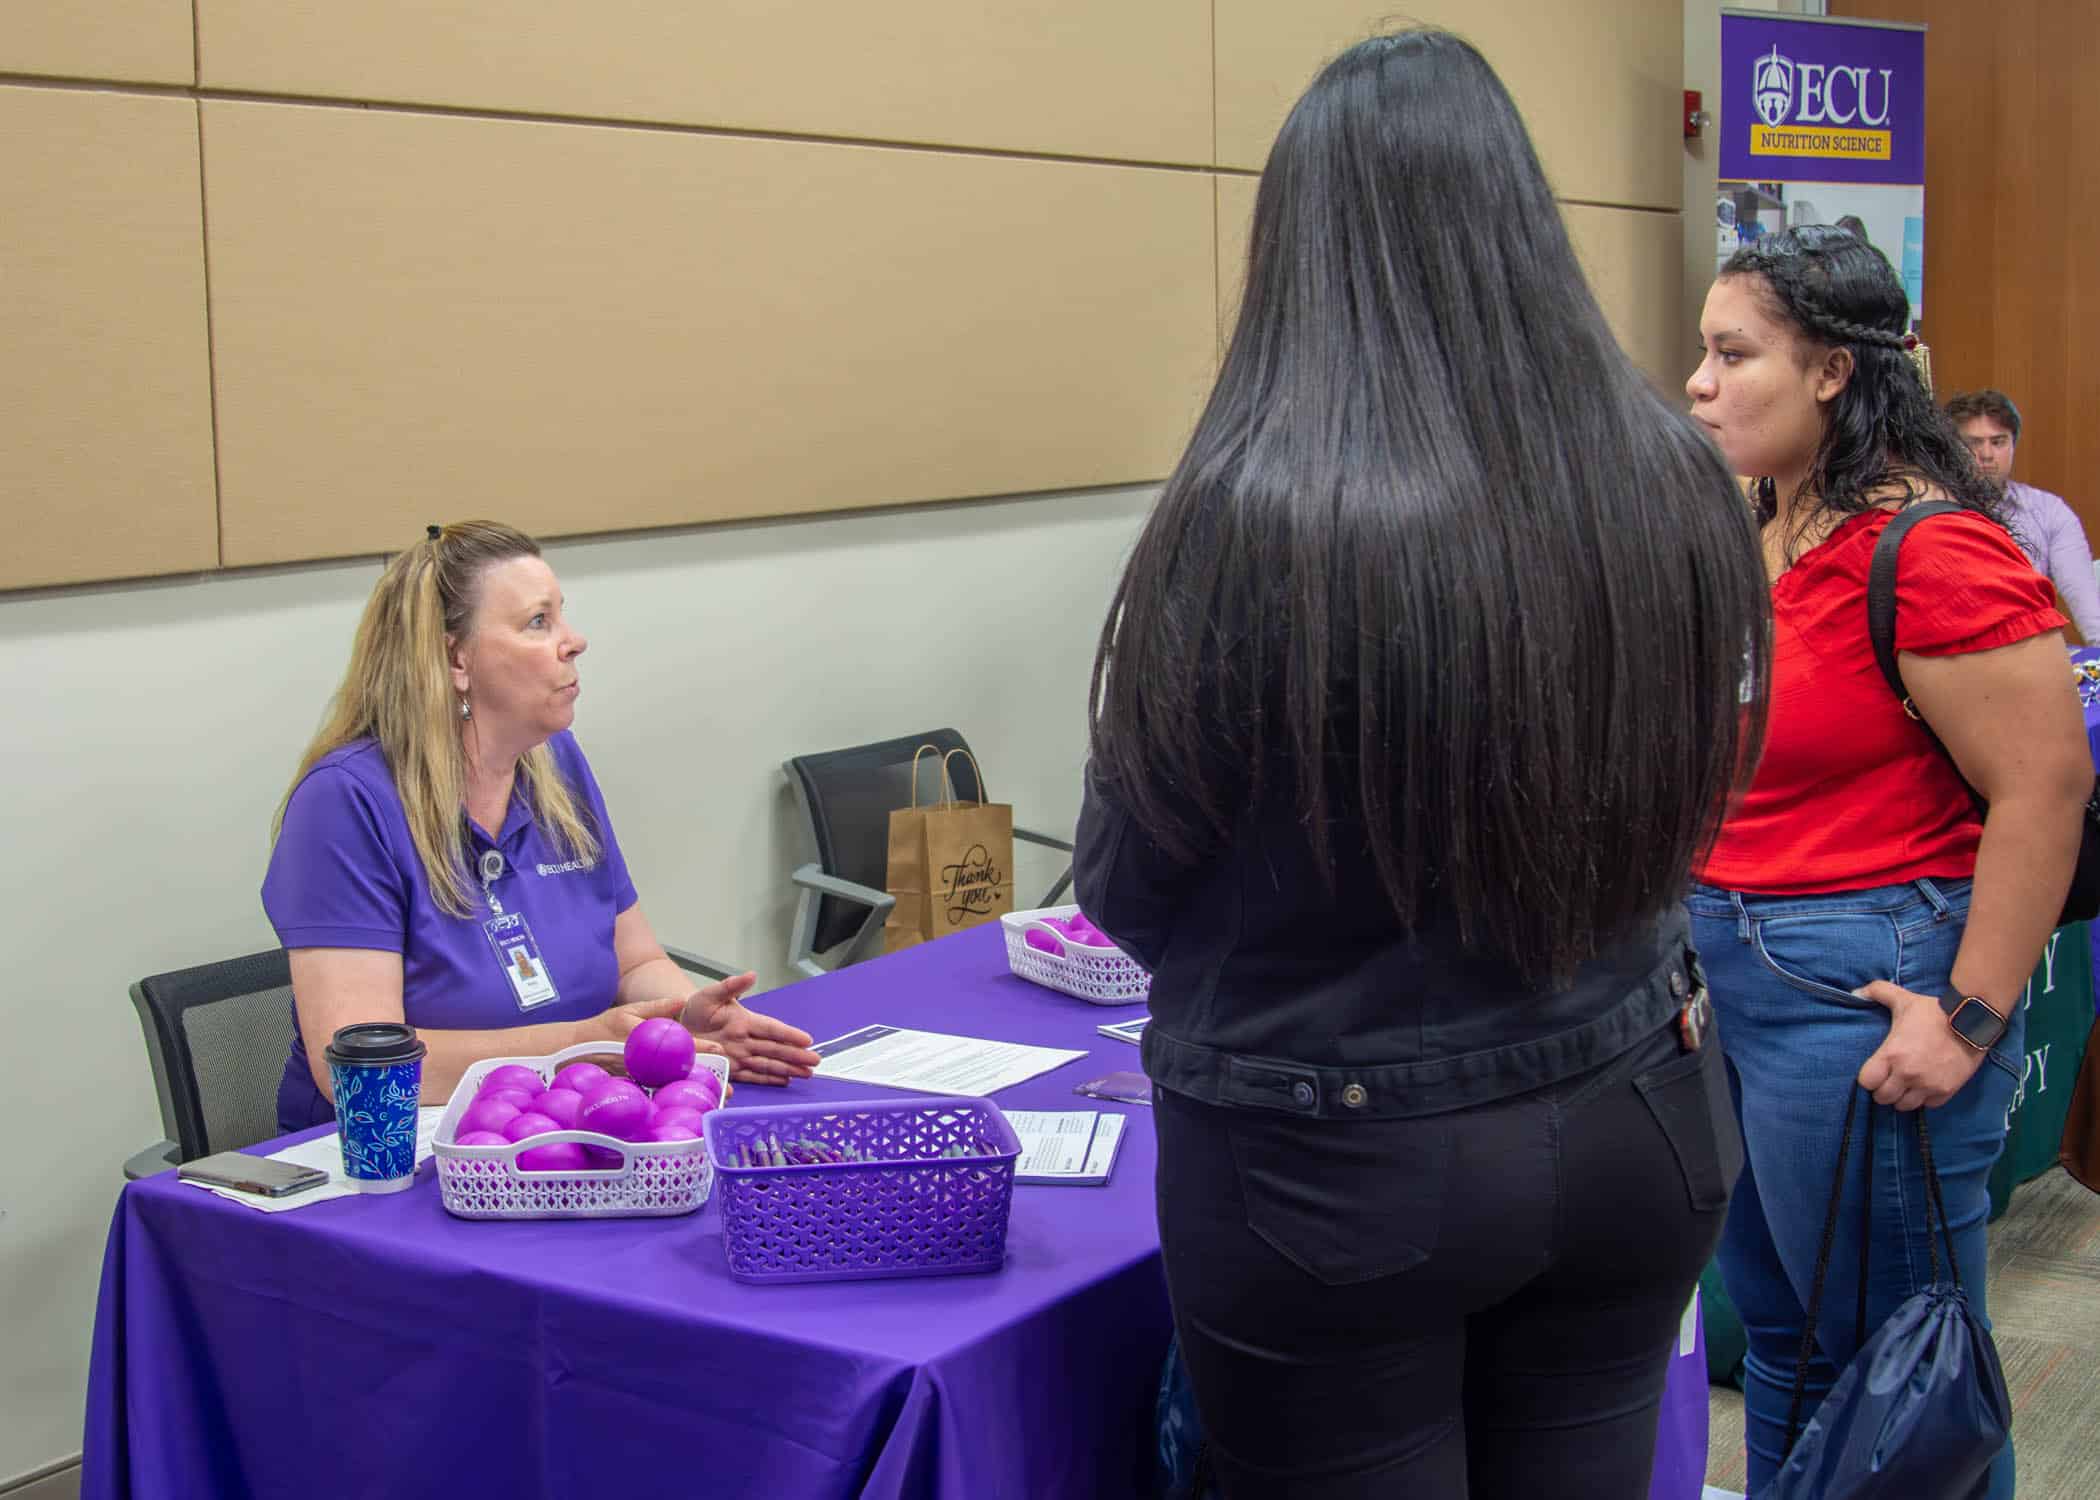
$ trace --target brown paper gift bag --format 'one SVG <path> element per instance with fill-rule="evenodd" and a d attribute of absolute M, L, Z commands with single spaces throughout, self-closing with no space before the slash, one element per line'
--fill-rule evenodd
<path fill-rule="evenodd" d="M 996 919 L 1013 909 L 1013 825 L 1011 805 L 957 801 L 948 771 L 948 756 L 965 755 L 976 766 L 966 750 L 952 750 L 944 758 L 936 745 L 922 745 L 913 759 L 913 806 L 890 813 L 886 889 L 896 901 L 883 926 L 885 954 Z M 919 804 L 919 760 L 926 755 L 940 756 L 938 802 Z"/>

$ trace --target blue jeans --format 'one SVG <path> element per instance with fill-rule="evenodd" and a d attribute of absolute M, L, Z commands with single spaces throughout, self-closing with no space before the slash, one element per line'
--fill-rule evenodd
<path fill-rule="evenodd" d="M 1747 1155 L 1721 1239 L 1717 1260 L 1748 1337 L 1745 1378 L 1749 1494 L 1755 1497 L 1783 1463 L 1793 1382 L 1848 1095 L 1858 1070 L 1889 1032 L 1889 1011 L 1850 992 L 1878 978 L 1930 995 L 1946 988 L 1965 924 L 1970 882 L 1920 879 L 1903 885 L 1809 896 L 1758 896 L 1698 885 L 1689 899 L 1694 941 L 1706 971 Z M 1866 1111 L 1859 1114 L 1802 1411 L 1805 1421 L 1868 1335 L 1904 1300 L 1932 1281 L 1924 1177 L 1913 1120 L 1882 1107 L 1876 1111 L 1865 1329 L 1856 1327 Z M 1985 1322 L 1987 1177 L 2004 1144 L 2007 1112 L 2021 1069 L 2025 1011 L 2017 1009 L 2006 1033 L 1965 1088 L 1927 1116 L 1934 1159 L 1942 1183 L 1962 1285 Z M 1986 1500 L 2010 1500 L 2015 1485 L 2010 1442 L 1991 1467 Z"/>

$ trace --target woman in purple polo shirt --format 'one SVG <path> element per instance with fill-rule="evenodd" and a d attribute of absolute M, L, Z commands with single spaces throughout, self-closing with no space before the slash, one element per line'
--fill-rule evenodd
<path fill-rule="evenodd" d="M 531 537 L 495 522 L 464 522 L 441 528 L 389 564 L 366 605 L 344 681 L 282 807 L 262 901 L 291 962 L 297 1028 L 278 1098 L 281 1130 L 323 1123 L 334 1116 L 322 1049 L 337 1028 L 358 1021 L 406 1019 L 429 1045 L 422 1076 L 425 1102 L 443 1102 L 472 1062 L 499 1055 L 545 1055 L 584 1041 L 620 1041 L 643 1019 L 681 1017 L 704 1049 L 726 1054 L 736 1080 L 777 1084 L 809 1074 L 819 1060 L 806 1033 L 741 1005 L 753 973 L 695 989 L 661 947 L 640 907 L 598 787 L 571 733 L 584 638 L 564 619 L 562 591 Z"/>

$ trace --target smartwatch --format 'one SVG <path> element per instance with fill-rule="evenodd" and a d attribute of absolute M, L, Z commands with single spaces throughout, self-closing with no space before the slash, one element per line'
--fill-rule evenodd
<path fill-rule="evenodd" d="M 1963 994 L 1959 989 L 1951 988 L 1939 995 L 1939 1003 L 1956 1035 L 1976 1051 L 1986 1051 L 1995 1045 L 2007 1030 L 2008 1018 L 1998 1013 L 1981 997 Z"/>

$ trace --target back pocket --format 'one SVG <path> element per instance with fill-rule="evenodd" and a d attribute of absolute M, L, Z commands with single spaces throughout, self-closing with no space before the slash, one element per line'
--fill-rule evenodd
<path fill-rule="evenodd" d="M 1744 1148 L 1729 1092 L 1720 1047 L 1711 1041 L 1697 1052 L 1681 1056 L 1636 1076 L 1633 1082 L 1672 1149 L 1682 1173 L 1691 1207 L 1700 1212 L 1724 1208 L 1744 1162 Z"/>
<path fill-rule="evenodd" d="M 1452 1127 L 1446 1118 L 1331 1123 L 1244 1112 L 1228 1126 L 1249 1228 L 1300 1269 L 1326 1285 L 1347 1285 L 1403 1272 L 1425 1261 L 1436 1248 L 1453 1150 Z"/>

